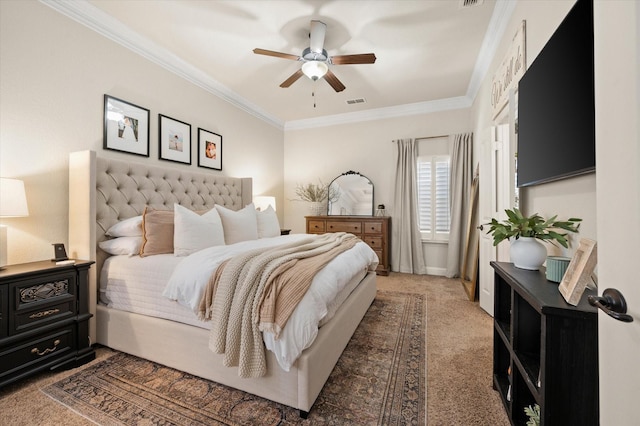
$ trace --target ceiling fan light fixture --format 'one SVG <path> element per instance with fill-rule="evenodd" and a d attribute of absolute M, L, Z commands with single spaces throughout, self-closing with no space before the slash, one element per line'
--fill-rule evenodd
<path fill-rule="evenodd" d="M 301 68 L 303 73 L 312 80 L 315 81 L 321 78 L 326 74 L 328 70 L 328 66 L 325 62 L 317 61 L 308 61 L 303 64 Z"/>

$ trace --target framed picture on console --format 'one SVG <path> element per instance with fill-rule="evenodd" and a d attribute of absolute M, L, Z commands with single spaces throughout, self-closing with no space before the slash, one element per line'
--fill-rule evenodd
<path fill-rule="evenodd" d="M 222 170 L 222 136 L 198 127 L 198 166 L 200 167 L 209 168 L 217 170 Z"/>
<path fill-rule="evenodd" d="M 159 158 L 162 159 L 191 165 L 191 125 L 164 115 L 159 114 Z"/>
<path fill-rule="evenodd" d="M 597 263 L 597 255 L 596 242 L 590 239 L 582 238 L 576 251 L 570 262 L 559 286 L 559 290 L 567 303 L 574 306 L 578 305 L 585 289 L 591 280 L 591 276 Z"/>
<path fill-rule="evenodd" d="M 119 151 L 142 156 L 149 157 L 149 123 L 150 111 L 147 109 L 105 94 L 104 97 L 104 112 L 103 149 Z"/>

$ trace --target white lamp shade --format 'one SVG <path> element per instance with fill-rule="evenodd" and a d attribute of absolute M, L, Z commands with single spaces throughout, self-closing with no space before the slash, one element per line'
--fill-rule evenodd
<path fill-rule="evenodd" d="M 257 196 L 253 198 L 253 202 L 256 209 L 260 211 L 264 211 L 271 205 L 275 212 L 276 208 L 276 198 L 273 196 Z"/>
<path fill-rule="evenodd" d="M 0 178 L 0 217 L 23 217 L 29 215 L 23 180 L 4 178 Z"/>
<path fill-rule="evenodd" d="M 326 74 L 328 70 L 328 66 L 325 62 L 315 60 L 309 61 L 304 63 L 301 68 L 304 74 L 311 79 L 315 81 L 322 77 Z"/>

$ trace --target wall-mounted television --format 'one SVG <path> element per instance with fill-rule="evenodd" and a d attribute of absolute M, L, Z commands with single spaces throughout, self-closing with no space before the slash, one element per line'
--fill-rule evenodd
<path fill-rule="evenodd" d="M 521 79 L 518 90 L 517 187 L 524 187 L 562 179 L 595 171 L 595 128 L 593 30 L 593 0 L 578 0 Z"/>

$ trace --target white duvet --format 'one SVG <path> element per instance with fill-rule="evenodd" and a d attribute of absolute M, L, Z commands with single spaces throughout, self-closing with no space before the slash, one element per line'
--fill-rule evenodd
<path fill-rule="evenodd" d="M 276 340 L 270 332 L 263 333 L 266 348 L 274 352 L 281 368 L 288 371 L 303 350 L 310 346 L 317 336 L 319 324 L 333 314 L 344 300 L 355 284 L 369 271 L 375 270 L 378 263 L 377 255 L 365 242 L 358 242 L 353 248 L 341 254 L 324 267 L 314 278 L 310 287 Z M 178 302 L 197 314 L 200 300 L 211 275 L 224 260 L 245 251 L 258 248 L 271 247 L 290 242 L 317 238 L 313 235 L 301 234 L 291 235 L 247 241 L 230 245 L 210 247 L 187 256 L 176 266 L 163 293 L 165 297 Z"/>

